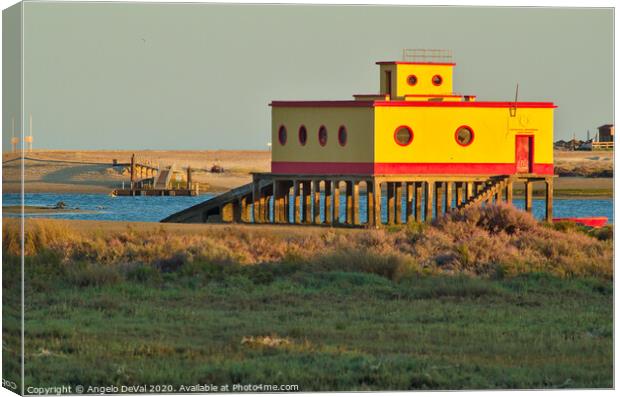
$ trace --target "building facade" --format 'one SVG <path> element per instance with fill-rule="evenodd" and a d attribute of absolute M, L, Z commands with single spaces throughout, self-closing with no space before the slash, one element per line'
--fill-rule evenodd
<path fill-rule="evenodd" d="M 379 62 L 379 94 L 355 94 L 352 100 L 332 101 L 272 101 L 272 174 L 355 174 L 372 175 L 395 174 L 505 175 L 518 174 L 553 175 L 553 110 L 556 106 L 551 102 L 502 102 L 476 101 L 476 96 L 456 94 L 453 90 L 453 69 L 455 64 L 451 62 Z"/>

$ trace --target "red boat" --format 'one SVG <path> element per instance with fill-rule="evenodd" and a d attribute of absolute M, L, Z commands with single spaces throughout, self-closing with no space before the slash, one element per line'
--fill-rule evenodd
<path fill-rule="evenodd" d="M 567 217 L 565 218 L 553 218 L 553 222 L 572 222 L 585 225 L 586 226 L 595 227 L 601 227 L 607 224 L 608 218 L 606 217 Z"/>

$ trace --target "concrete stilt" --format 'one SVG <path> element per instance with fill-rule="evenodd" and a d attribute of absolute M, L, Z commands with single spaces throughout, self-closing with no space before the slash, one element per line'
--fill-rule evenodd
<path fill-rule="evenodd" d="M 552 222 L 553 216 L 553 177 L 549 177 L 545 179 L 546 191 L 546 209 L 545 218 L 546 222 Z"/>
<path fill-rule="evenodd" d="M 461 205 L 464 201 L 463 186 L 463 182 L 455 182 L 456 198 L 456 204 L 457 206 Z"/>
<path fill-rule="evenodd" d="M 513 200 L 513 181 L 511 180 L 509 180 L 506 185 L 506 200 L 508 204 L 512 204 Z"/>
<path fill-rule="evenodd" d="M 386 182 L 387 188 L 387 223 L 391 225 L 392 223 L 393 225 L 395 220 L 394 201 L 394 183 L 392 182 Z"/>
<path fill-rule="evenodd" d="M 345 182 L 346 208 L 346 223 L 350 225 L 353 224 L 353 185 L 352 181 L 348 180 L 346 181 Z"/>
<path fill-rule="evenodd" d="M 445 185 L 445 207 L 447 212 L 451 210 L 452 210 L 453 206 L 452 204 L 453 200 L 453 186 L 452 182 L 447 182 Z"/>
<path fill-rule="evenodd" d="M 422 222 L 422 207 L 423 187 L 424 183 L 422 182 L 415 182 L 415 221 L 418 222 Z"/>
<path fill-rule="evenodd" d="M 436 182 L 435 185 L 435 209 L 436 217 L 439 218 L 443 213 L 443 207 L 444 195 L 443 195 L 445 183 L 441 182 Z"/>
<path fill-rule="evenodd" d="M 528 180 L 525 183 L 525 210 L 530 213 L 532 213 L 533 205 L 533 182 L 532 182 Z"/>
<path fill-rule="evenodd" d="M 381 212 L 381 196 L 382 194 L 380 181 L 376 180 L 372 180 L 373 188 L 373 225 L 376 227 L 382 225 Z"/>
<path fill-rule="evenodd" d="M 300 187 L 300 183 L 298 180 L 294 180 L 293 185 L 293 223 L 297 224 L 301 224 L 301 212 L 300 205 L 301 207 Z"/>
<path fill-rule="evenodd" d="M 360 218 L 360 210 L 359 187 L 359 181 L 351 181 L 352 185 L 352 207 L 351 209 L 353 216 L 352 224 L 357 225 L 361 225 Z"/>
<path fill-rule="evenodd" d="M 405 184 L 406 194 L 406 209 L 405 207 L 406 215 L 406 223 L 413 223 L 415 219 L 413 210 L 414 192 L 414 182 L 408 182 Z"/>
<path fill-rule="evenodd" d="M 433 203 L 434 199 L 433 198 L 434 182 L 430 181 L 425 183 L 425 221 L 430 222 L 433 217 Z"/>
<path fill-rule="evenodd" d="M 320 214 L 320 180 L 312 180 L 313 200 L 313 223 L 317 225 L 321 223 Z"/>
<path fill-rule="evenodd" d="M 324 206 L 325 224 L 332 224 L 332 191 L 331 187 L 333 182 L 329 180 L 324 180 Z"/>
<path fill-rule="evenodd" d="M 374 214 L 374 186 L 372 181 L 366 181 L 367 212 L 367 222 L 368 226 L 373 224 Z"/>
<path fill-rule="evenodd" d="M 339 182 L 341 181 L 335 180 L 334 179 L 332 188 L 333 190 L 333 207 L 332 216 L 333 224 L 336 225 L 340 224 L 340 189 Z"/>
<path fill-rule="evenodd" d="M 402 222 L 402 182 L 397 182 L 395 183 L 394 184 L 394 191 L 395 199 L 394 197 L 395 213 L 395 223 L 397 224 L 401 224 Z"/>
<path fill-rule="evenodd" d="M 307 224 L 311 224 L 313 218 L 312 214 L 311 195 L 311 181 L 307 180 L 302 182 L 303 189 L 304 217 L 303 223 Z"/>

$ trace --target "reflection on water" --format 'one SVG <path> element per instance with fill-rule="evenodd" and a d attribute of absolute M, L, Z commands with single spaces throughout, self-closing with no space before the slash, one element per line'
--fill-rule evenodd
<path fill-rule="evenodd" d="M 136 221 L 156 222 L 172 214 L 213 197 L 209 194 L 192 197 L 173 197 L 167 196 L 137 197 L 114 197 L 98 194 L 73 194 L 34 193 L 26 195 L 26 206 L 52 206 L 61 200 L 65 203 L 68 209 L 88 210 L 88 213 L 73 212 L 65 212 L 53 214 L 34 214 L 26 216 L 33 217 L 50 217 L 68 219 Z M 613 224 L 613 199 L 554 199 L 554 217 L 571 217 L 604 216 L 608 218 L 609 222 Z M 541 220 L 544 216 L 544 200 L 534 199 L 533 208 L 535 216 Z M 19 205 L 19 193 L 3 194 L 3 205 Z M 362 222 L 367 222 L 367 203 L 364 195 L 360 195 L 360 217 Z M 343 223 L 345 219 L 345 198 L 341 195 L 340 202 L 340 218 Z M 382 213 L 386 215 L 386 198 L 382 195 Z M 523 199 L 515 199 L 514 204 L 520 208 L 524 207 Z M 321 220 L 325 219 L 323 211 L 321 211 Z M 321 196 L 321 208 L 325 197 Z M 292 219 L 293 213 L 291 209 L 290 214 Z M 4 216 L 15 216 L 8 214 Z"/>

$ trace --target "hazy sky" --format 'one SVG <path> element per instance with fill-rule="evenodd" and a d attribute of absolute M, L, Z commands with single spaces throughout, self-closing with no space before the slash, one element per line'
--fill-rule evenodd
<path fill-rule="evenodd" d="M 559 106 L 555 113 L 555 139 L 584 138 L 588 129 L 594 134 L 598 125 L 613 122 L 613 11 L 609 9 L 416 7 L 412 6 L 333 6 L 86 3 L 26 3 L 24 8 L 25 114 L 33 114 L 35 147 L 61 149 L 265 149 L 270 137 L 270 100 L 352 99 L 351 94 L 377 92 L 379 75 L 375 60 L 400 60 L 402 48 L 425 48 L 452 49 L 456 63 L 454 87 L 456 92 L 478 95 L 478 100 L 513 100 L 517 82 L 521 101 L 553 101 Z M 5 108 L 3 119 L 4 145 L 8 145 L 12 118 Z"/>

